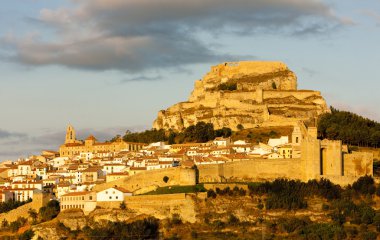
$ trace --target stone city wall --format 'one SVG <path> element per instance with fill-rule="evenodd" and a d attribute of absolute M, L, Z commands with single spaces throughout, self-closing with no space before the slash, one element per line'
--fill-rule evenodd
<path fill-rule="evenodd" d="M 122 187 L 130 191 L 133 191 L 150 186 L 158 186 L 160 187 L 178 185 L 195 185 L 196 181 L 195 174 L 195 169 L 190 169 L 177 167 L 175 168 L 162 169 L 156 170 L 144 171 L 136 174 L 132 176 L 126 178 L 120 179 L 106 183 L 96 185 L 93 190 L 98 192 L 111 187 L 117 186 Z M 162 180 L 166 175 L 169 179 L 167 183 Z"/>
<path fill-rule="evenodd" d="M 249 160 L 222 164 L 214 164 L 200 165 L 198 166 L 199 174 L 199 182 L 204 183 L 230 181 L 267 181 L 265 180 L 271 181 L 277 178 L 285 178 L 304 179 L 304 161 L 300 159 L 257 159 L 253 160 Z"/>
<path fill-rule="evenodd" d="M 358 178 L 361 176 L 368 175 L 373 175 L 373 153 L 363 152 L 354 152 L 350 154 L 344 154 L 343 156 L 344 168 L 344 176 L 350 177 L 350 176 Z"/>

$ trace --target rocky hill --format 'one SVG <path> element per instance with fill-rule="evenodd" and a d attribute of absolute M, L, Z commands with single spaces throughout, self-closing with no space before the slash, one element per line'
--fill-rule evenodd
<path fill-rule="evenodd" d="M 245 128 L 252 128 L 262 126 L 286 126 L 293 125 L 298 121 L 312 121 L 320 115 L 330 111 L 319 91 L 297 89 L 297 77 L 283 62 L 271 62 L 245 61 L 243 62 L 230 62 L 211 67 L 211 71 L 205 75 L 202 80 L 197 80 L 188 101 L 178 103 L 165 110 L 161 110 L 153 124 L 153 128 L 160 129 L 171 129 L 180 131 L 189 126 L 201 121 L 214 124 L 215 129 L 226 127 L 236 130 L 239 123 Z"/>

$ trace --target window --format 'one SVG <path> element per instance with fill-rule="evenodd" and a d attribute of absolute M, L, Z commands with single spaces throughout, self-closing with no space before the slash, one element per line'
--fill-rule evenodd
<path fill-rule="evenodd" d="M 92 196 L 89 196 L 89 200 L 92 200 Z"/>
<path fill-rule="evenodd" d="M 109 199 L 112 199 L 112 196 L 109 196 Z"/>
<path fill-rule="evenodd" d="M 116 196 L 116 199 L 118 199 L 118 196 Z"/>
<path fill-rule="evenodd" d="M 108 191 L 106 191 L 105 194 L 108 194 Z"/>
<path fill-rule="evenodd" d="M 299 140 L 297 136 L 296 138 L 296 142 L 297 144 Z"/>

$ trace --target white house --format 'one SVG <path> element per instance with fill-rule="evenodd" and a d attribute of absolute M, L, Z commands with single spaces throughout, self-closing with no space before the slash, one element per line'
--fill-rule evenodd
<path fill-rule="evenodd" d="M 279 138 L 275 138 L 277 139 L 273 138 L 269 139 L 268 144 L 269 146 L 274 147 L 281 145 L 288 144 L 289 141 L 288 136 L 282 136 Z"/>
<path fill-rule="evenodd" d="M 66 157 L 57 157 L 55 158 L 48 163 L 53 166 L 55 168 L 59 168 L 61 166 L 65 165 L 65 161 L 66 161 L 70 158 Z"/>
<path fill-rule="evenodd" d="M 104 174 L 117 173 L 124 172 L 125 168 L 126 170 L 126 165 L 124 164 L 118 164 L 112 163 L 114 164 L 104 164 L 102 169 Z"/>
<path fill-rule="evenodd" d="M 231 140 L 232 139 L 228 138 L 218 137 L 213 140 L 213 144 L 219 147 L 227 147 L 229 144 L 230 146 Z"/>
<path fill-rule="evenodd" d="M 232 143 L 235 145 L 246 145 L 248 144 L 244 141 L 246 140 L 238 140 Z"/>
<path fill-rule="evenodd" d="M 100 202 L 120 201 L 124 201 L 124 197 L 133 195 L 132 192 L 129 191 L 121 187 L 116 187 L 116 186 L 104 190 L 97 193 L 97 201 Z"/>

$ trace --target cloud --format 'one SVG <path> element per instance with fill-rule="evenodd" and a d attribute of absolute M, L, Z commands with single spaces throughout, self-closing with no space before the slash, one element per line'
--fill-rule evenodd
<path fill-rule="evenodd" d="M 317 72 L 316 70 L 305 67 L 304 66 L 301 70 L 305 73 L 311 78 L 312 78 L 316 75 L 318 74 L 318 70 Z"/>
<path fill-rule="evenodd" d="M 320 1 L 288 0 L 198 0 L 189 1 L 168 0 L 72 0 L 74 8 L 42 9 L 37 20 L 44 29 L 38 34 L 34 33 L 24 38 L 15 37 L 11 35 L 2 38 L 2 45 L 12 49 L 9 58 L 13 61 L 28 65 L 42 66 L 47 65 L 59 65 L 71 68 L 94 70 L 115 70 L 131 73 L 141 72 L 153 69 L 172 68 L 182 67 L 190 64 L 211 62 L 230 61 L 236 60 L 242 57 L 222 52 L 213 47 L 214 43 L 208 42 L 199 35 L 206 34 L 216 35 L 220 34 L 249 35 L 261 33 L 270 33 L 290 35 L 306 35 L 323 33 L 335 27 L 348 24 L 347 20 L 336 16 L 331 7 Z"/>
<path fill-rule="evenodd" d="M 159 75 L 155 76 L 149 76 L 141 75 L 139 76 L 138 76 L 130 78 L 125 79 L 120 82 L 123 83 L 132 82 L 149 81 L 155 81 L 163 79 L 161 78 L 163 77 Z"/>
<path fill-rule="evenodd" d="M 367 16 L 373 19 L 374 20 L 377 27 L 380 27 L 380 14 L 372 10 L 366 9 L 368 10 L 362 10 L 361 12 L 362 14 Z"/>
<path fill-rule="evenodd" d="M 11 132 L 4 130 L 0 129 L 0 139 L 9 138 L 16 138 L 25 137 L 26 135 L 27 134 L 15 132 Z"/>
<path fill-rule="evenodd" d="M 17 139 L 10 138 L 11 135 L 4 138 L 1 137 L 3 131 L 0 130 L 0 162 L 4 160 L 13 159 L 17 159 L 21 157 L 27 157 L 31 155 L 36 155 L 41 154 L 41 150 L 54 150 L 58 151 L 60 145 L 64 143 L 65 134 L 65 130 L 60 131 L 50 130 L 48 131 L 44 128 L 44 134 L 34 136 L 30 136 L 26 134 L 20 134 Z M 93 135 L 101 142 L 112 139 L 114 137 L 118 134 L 123 135 L 128 128 L 131 131 L 142 131 L 148 128 L 147 126 L 137 125 L 136 126 L 124 127 L 113 127 L 102 129 L 94 129 L 90 128 L 80 129 L 77 130 L 77 139 L 85 140 L 89 135 Z"/>

